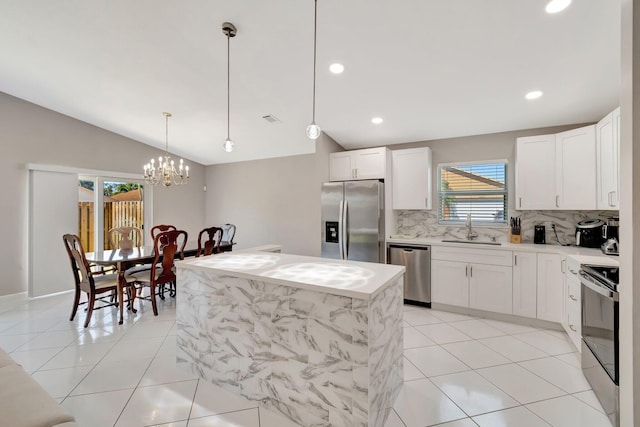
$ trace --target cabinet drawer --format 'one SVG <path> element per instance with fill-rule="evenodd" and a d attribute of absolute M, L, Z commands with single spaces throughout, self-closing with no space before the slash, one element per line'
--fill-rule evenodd
<path fill-rule="evenodd" d="M 512 266 L 512 252 L 501 250 L 468 248 L 454 247 L 432 246 L 432 259 L 450 261 L 484 264 L 507 266 Z"/>
<path fill-rule="evenodd" d="M 580 307 L 581 295 L 580 282 L 571 278 L 567 278 L 567 304 L 574 303 L 578 305 L 578 313 L 580 313 Z"/>
<path fill-rule="evenodd" d="M 580 264 L 578 261 L 570 257 L 567 257 L 566 260 L 567 271 L 566 269 L 567 277 L 567 279 L 572 276 L 576 276 L 574 277 L 579 280 L 579 276 Z"/>
<path fill-rule="evenodd" d="M 567 323 L 568 323 L 567 333 L 576 348 L 580 351 L 581 347 L 581 321 L 579 313 L 576 313 L 572 311 L 567 313 L 568 319 Z"/>

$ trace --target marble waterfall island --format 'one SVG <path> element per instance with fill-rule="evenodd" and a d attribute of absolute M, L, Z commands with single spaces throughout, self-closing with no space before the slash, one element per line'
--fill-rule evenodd
<path fill-rule="evenodd" d="M 177 262 L 177 365 L 227 390 L 259 402 L 260 406 L 279 413 L 303 426 L 383 426 L 403 383 L 403 266 L 334 260 L 284 254 L 246 251 L 227 253 Z"/>

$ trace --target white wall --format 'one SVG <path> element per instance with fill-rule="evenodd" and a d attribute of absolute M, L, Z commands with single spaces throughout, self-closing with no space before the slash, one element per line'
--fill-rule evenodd
<path fill-rule="evenodd" d="M 0 179 L 0 210 L 1 214 L 0 233 L 3 242 L 0 257 L 0 296 L 27 290 L 28 173 L 25 165 L 29 163 L 66 166 L 78 168 L 140 174 L 142 165 L 152 157 L 158 157 L 162 152 L 149 146 L 63 115 L 0 92 Z M 202 190 L 204 183 L 204 166 L 189 160 L 192 175 L 191 182 L 185 186 L 177 188 L 157 188 L 154 192 L 154 223 L 171 223 L 187 230 L 191 238 L 196 238 L 198 231 L 204 227 L 204 199 Z M 61 235 L 59 249 L 64 251 Z M 69 283 L 71 289 L 72 277 L 69 270 Z"/>
<path fill-rule="evenodd" d="M 329 166 L 329 152 L 342 151 L 341 147 L 325 134 L 316 142 L 316 153 L 312 154 L 243 162 L 208 166 L 206 170 L 206 222 L 210 226 L 226 223 L 234 223 L 237 227 L 235 240 L 239 249 L 270 243 L 283 245 L 283 252 L 303 255 L 320 256 L 320 193 L 321 183 L 328 180 Z M 301 129 L 301 138 L 304 138 L 304 129 Z M 240 144 L 236 142 L 237 150 Z"/>
<path fill-rule="evenodd" d="M 640 284 L 640 250 L 636 251 L 635 243 L 640 241 L 640 229 L 637 222 L 640 214 L 640 151 L 636 142 L 640 143 L 640 56 L 640 0 L 622 0 L 622 15 L 621 71 L 621 133 L 620 172 L 621 184 L 620 215 L 621 235 L 628 237 L 620 242 L 620 329 L 619 333 L 620 351 L 620 391 L 621 427 L 640 426 L 640 309 L 640 290 L 636 289 Z"/>

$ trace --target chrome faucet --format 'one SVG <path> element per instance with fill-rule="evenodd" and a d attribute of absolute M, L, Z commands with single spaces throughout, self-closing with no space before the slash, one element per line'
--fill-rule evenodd
<path fill-rule="evenodd" d="M 467 240 L 471 240 L 479 236 L 478 235 L 478 234 L 472 231 L 472 227 L 471 214 L 469 213 L 468 212 L 466 221 L 467 235 Z"/>

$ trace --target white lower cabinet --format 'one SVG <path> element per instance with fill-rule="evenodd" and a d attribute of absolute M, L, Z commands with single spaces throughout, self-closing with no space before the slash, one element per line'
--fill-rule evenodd
<path fill-rule="evenodd" d="M 477 264 L 469 264 L 469 307 L 477 309 L 508 314 L 512 314 L 512 267 Z"/>
<path fill-rule="evenodd" d="M 577 348 L 580 349 L 581 331 L 581 288 L 578 274 L 580 267 L 579 262 L 560 254 L 437 246 L 432 246 L 431 277 L 432 302 L 487 311 L 540 319 L 561 324 Z"/>
<path fill-rule="evenodd" d="M 537 253 L 537 318 L 562 324 L 563 304 L 564 263 L 564 257 L 558 254 Z"/>
<path fill-rule="evenodd" d="M 533 252 L 516 252 L 513 252 L 513 314 L 526 317 L 535 318 L 537 314 L 537 254 Z"/>
<path fill-rule="evenodd" d="M 432 302 L 510 314 L 512 313 L 512 282 L 511 251 L 505 251 L 474 249 L 463 249 L 447 247 L 433 247 L 431 267 L 432 277 Z M 486 264 L 478 261 L 488 261 L 496 264 Z"/>
<path fill-rule="evenodd" d="M 563 309 L 562 324 L 569 337 L 578 350 L 581 351 L 581 285 L 579 275 L 580 263 L 568 257 L 566 263 L 564 291 L 563 296 Z"/>
<path fill-rule="evenodd" d="M 432 302 L 458 306 L 465 307 L 469 307 L 469 283 L 467 275 L 468 269 L 467 263 L 438 260 L 432 260 L 431 264 L 432 284 Z"/>

